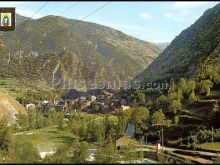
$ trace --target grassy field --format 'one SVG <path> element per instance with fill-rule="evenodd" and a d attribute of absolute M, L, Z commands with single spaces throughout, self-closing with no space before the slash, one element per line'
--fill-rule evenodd
<path fill-rule="evenodd" d="M 205 143 L 197 145 L 197 147 L 203 149 L 207 149 L 211 150 L 220 151 L 220 142 L 214 142 L 214 144 L 210 143 Z"/>
<path fill-rule="evenodd" d="M 26 90 L 32 88 L 26 84 L 22 83 L 15 79 L 0 79 L 0 90 L 3 90 L 1 91 L 6 92 L 11 96 L 15 98 L 19 98 L 24 96 L 23 93 Z"/>
<path fill-rule="evenodd" d="M 79 114 L 84 121 L 91 121 L 93 119 L 97 122 L 102 122 L 105 117 L 105 115 L 101 114 L 89 114 L 81 112 L 80 114 Z M 118 119 L 118 117 L 113 115 L 109 115 L 109 120 L 110 120 L 115 123 L 117 123 Z"/>
<path fill-rule="evenodd" d="M 34 146 L 42 149 L 45 150 L 52 148 L 56 148 L 60 145 L 66 143 L 71 143 L 74 141 L 75 137 L 66 133 L 67 132 L 58 131 L 57 126 L 53 126 L 51 127 L 50 127 L 39 129 L 23 132 L 15 134 L 15 136 L 17 139 L 31 141 L 34 145 Z"/>
<path fill-rule="evenodd" d="M 22 132 L 15 134 L 16 138 L 32 141 L 36 147 L 42 147 L 47 148 L 56 147 L 64 143 L 69 143 L 74 142 L 75 137 L 72 135 L 71 135 L 64 131 L 58 131 L 57 126 L 53 126 L 44 128 L 40 129 L 37 129 L 29 131 Z M 105 116 L 94 114 L 79 113 L 80 117 L 81 117 L 83 122 L 89 123 L 93 118 L 95 122 L 99 122 L 103 121 L 104 117 Z M 116 116 L 111 115 L 109 118 L 113 121 L 115 122 L 118 120 Z"/>
<path fill-rule="evenodd" d="M 25 99 L 28 103 L 34 101 L 35 101 L 34 103 L 40 102 L 38 101 L 48 99 L 51 93 L 51 89 L 40 86 L 35 85 L 25 81 L 21 81 L 14 79 L 0 79 L 0 91 L 4 91 L 3 92 L 8 94 L 13 97 L 17 100 Z"/>

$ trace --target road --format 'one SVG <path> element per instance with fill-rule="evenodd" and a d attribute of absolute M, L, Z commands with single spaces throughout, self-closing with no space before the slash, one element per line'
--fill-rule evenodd
<path fill-rule="evenodd" d="M 196 152 L 202 155 L 211 156 L 217 156 L 217 153 L 208 152 L 204 151 L 200 151 L 196 150 Z M 160 148 L 162 148 L 166 151 L 183 150 L 186 151 L 195 151 L 193 150 L 187 150 L 175 148 L 169 147 L 164 147 L 166 146 L 162 147 Z M 152 149 L 156 150 L 156 146 L 154 145 L 145 145 L 146 148 L 143 149 L 147 149 L 148 147 L 148 151 L 150 149 Z"/>

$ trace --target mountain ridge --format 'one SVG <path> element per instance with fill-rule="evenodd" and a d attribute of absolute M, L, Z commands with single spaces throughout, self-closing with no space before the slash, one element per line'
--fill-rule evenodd
<path fill-rule="evenodd" d="M 33 20 L 27 20 L 17 26 L 14 32 L 9 32 L 4 34 L 0 39 L 17 61 L 24 61 L 23 58 L 36 64 L 35 67 L 38 68 L 36 60 L 44 59 L 45 61 L 39 64 L 41 68 L 46 65 L 44 62 L 48 60 L 53 63 L 53 67 L 51 67 L 49 75 L 53 75 L 53 71 L 55 71 L 56 66 L 59 66 L 62 74 L 58 74 L 60 81 L 67 78 L 89 80 L 125 80 L 132 79 L 137 74 L 141 72 L 145 67 L 151 63 L 160 52 L 160 49 L 152 43 L 143 41 L 127 35 L 117 30 L 104 26 L 93 23 L 91 23 L 54 16 L 48 16 Z M 32 75 L 25 74 L 27 78 L 33 75 L 41 74 L 47 84 L 51 84 L 46 79 L 46 75 L 37 72 L 33 72 Z M 56 60 L 51 59 L 46 59 L 42 56 L 48 56 L 48 54 L 52 55 L 53 54 L 57 57 Z M 72 59 L 71 62 L 63 59 L 61 55 L 65 56 L 69 59 Z M 85 70 L 79 70 L 78 64 Z M 72 66 L 79 71 L 71 70 Z M 33 68 L 29 65 L 29 69 L 38 70 Z M 62 76 L 66 74 L 66 78 Z M 73 71 L 75 74 L 71 75 Z M 64 65 L 68 63 L 70 65 Z"/>

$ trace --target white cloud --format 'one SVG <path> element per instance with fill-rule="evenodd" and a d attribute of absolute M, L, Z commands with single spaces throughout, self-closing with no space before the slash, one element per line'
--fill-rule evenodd
<path fill-rule="evenodd" d="M 144 19 L 149 19 L 153 17 L 148 13 L 144 13 L 146 12 L 143 13 L 142 12 L 140 16 Z"/>
<path fill-rule="evenodd" d="M 191 11 L 189 10 L 180 10 L 176 12 L 168 12 L 164 14 L 164 18 L 165 17 L 169 19 L 171 19 L 177 22 L 183 22 L 187 20 L 188 16 L 191 16 Z"/>
<path fill-rule="evenodd" d="M 195 8 L 199 7 L 204 6 L 210 3 L 210 2 L 207 1 L 203 2 L 205 1 L 197 2 L 192 2 L 183 1 L 179 2 L 173 2 L 170 9 L 171 11 L 164 14 L 164 18 L 165 17 L 169 19 L 171 19 L 177 22 L 186 22 L 188 19 L 188 17 L 195 17 L 195 15 L 193 15 L 193 10 L 195 10 Z"/>
<path fill-rule="evenodd" d="M 204 2 L 206 1 L 198 2 L 192 2 L 182 1 L 180 2 L 173 2 L 173 7 L 179 9 L 186 9 L 198 7 L 206 5 L 211 2 Z"/>

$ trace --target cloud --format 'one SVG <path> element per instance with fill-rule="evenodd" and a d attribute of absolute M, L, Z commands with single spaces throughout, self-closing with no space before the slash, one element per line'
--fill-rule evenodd
<path fill-rule="evenodd" d="M 191 11 L 189 10 L 180 10 L 177 12 L 168 12 L 164 14 L 164 18 L 165 16 L 166 18 L 171 19 L 177 22 L 183 22 L 187 20 L 188 16 L 191 16 Z"/>
<path fill-rule="evenodd" d="M 194 8 L 206 5 L 211 2 L 203 2 L 205 1 L 201 2 L 191 2 L 183 1 L 181 2 L 173 2 L 173 5 L 171 5 L 175 8 L 180 9 L 185 9 Z"/>
<path fill-rule="evenodd" d="M 165 17 L 169 19 L 171 19 L 177 22 L 185 22 L 187 21 L 189 16 L 192 18 L 192 17 L 196 17 L 195 14 L 193 15 L 195 8 L 197 8 L 203 6 L 204 6 L 210 3 L 211 2 L 191 2 L 183 1 L 181 2 L 173 2 L 171 5 L 170 11 L 165 13 L 164 16 Z"/>
<path fill-rule="evenodd" d="M 146 12 L 140 14 L 140 16 L 144 19 L 151 19 L 153 17 L 148 13 L 144 13 Z"/>

